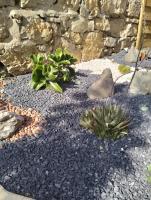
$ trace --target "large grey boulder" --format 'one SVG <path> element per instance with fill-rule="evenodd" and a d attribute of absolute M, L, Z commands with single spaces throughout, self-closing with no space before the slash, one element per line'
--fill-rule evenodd
<path fill-rule="evenodd" d="M 149 71 L 137 71 L 135 76 L 130 87 L 129 92 L 133 94 L 142 95 L 151 94 L 151 70 Z"/>
<path fill-rule="evenodd" d="M 112 73 L 110 69 L 108 68 L 104 70 L 101 75 L 100 79 L 95 82 L 88 88 L 87 93 L 87 94 L 90 99 L 101 99 L 106 98 L 112 96 L 112 94 L 114 91 L 114 84 L 112 76 Z"/>
<path fill-rule="evenodd" d="M 13 193 L 6 191 L 0 184 L 0 200 L 33 200 L 30 198 L 24 197 Z"/>
<path fill-rule="evenodd" d="M 22 124 L 24 120 L 24 118 L 23 117 L 18 115 L 14 113 L 3 110 L 1 111 L 0 112 L 0 140 L 2 140 L 7 138 L 13 135 L 16 131 Z"/>

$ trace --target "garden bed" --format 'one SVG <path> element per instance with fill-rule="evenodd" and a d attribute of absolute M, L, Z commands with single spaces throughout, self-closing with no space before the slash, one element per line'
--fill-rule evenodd
<path fill-rule="evenodd" d="M 102 101 L 92 100 L 88 100 L 86 93 L 86 89 L 100 76 L 85 70 L 79 70 L 76 81 L 68 85 L 63 85 L 66 89 L 62 95 L 49 90 L 34 91 L 30 86 L 31 75 L 20 76 L 9 82 L 5 88 L 6 97 L 11 97 L 14 105 L 21 106 L 25 108 L 33 108 L 42 114 L 46 121 L 45 129 L 35 136 L 26 136 L 14 142 L 2 142 L 0 150 L 0 182 L 7 190 L 35 198 L 37 200 L 89 200 L 95 200 L 99 199 L 104 200 L 150 200 L 150 187 L 146 180 L 146 173 L 147 165 L 151 163 L 151 106 L 151 96 L 133 96 L 118 92 L 125 88 L 123 86 L 117 87 L 117 92 L 115 96 Z M 80 127 L 79 123 L 79 119 L 81 115 L 86 109 L 102 105 L 105 101 L 115 102 L 130 110 L 129 114 L 132 118 L 132 122 L 130 126 L 129 135 L 117 141 L 106 141 L 106 147 L 104 150 L 102 140 L 97 138 L 95 135 Z"/>

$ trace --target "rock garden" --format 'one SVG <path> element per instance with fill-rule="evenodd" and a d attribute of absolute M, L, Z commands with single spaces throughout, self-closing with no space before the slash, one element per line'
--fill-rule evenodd
<path fill-rule="evenodd" d="M 151 48 L 150 38 L 151 34 L 151 0 L 74 0 L 6 0 L 0 0 L 0 200 L 151 200 Z"/>
<path fill-rule="evenodd" d="M 112 56 L 108 57 L 75 64 L 76 59 L 65 50 L 61 49 L 57 49 L 54 54 L 42 55 L 33 54 L 31 58 L 33 67 L 32 74 L 23 75 L 15 77 L 8 77 L 1 81 L 0 122 L 0 184 L 2 185 L 0 189 L 0 199 L 19 199 L 56 200 L 60 199 L 69 200 L 73 199 L 78 200 L 94 199 L 117 200 L 148 200 L 151 198 L 150 191 L 151 193 L 149 172 L 151 160 L 150 153 L 151 155 L 151 107 L 150 66 L 149 53 L 142 61 L 137 61 L 137 67 L 134 62 L 128 62 L 130 58 L 126 50 Z M 136 68 L 138 69 L 131 85 L 129 84 Z"/>

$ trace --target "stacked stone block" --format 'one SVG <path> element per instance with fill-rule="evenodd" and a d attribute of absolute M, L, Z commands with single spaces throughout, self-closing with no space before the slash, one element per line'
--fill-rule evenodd
<path fill-rule="evenodd" d="M 140 9 L 140 0 L 81 0 L 6 0 L 0 0 L 0 62 L 7 68 L 8 72 L 14 75 L 23 74 L 30 72 L 31 68 L 30 55 L 38 52 L 42 53 L 53 52 L 58 47 L 65 47 L 80 61 L 85 61 L 111 54 L 117 52 L 125 47 L 128 47 L 135 43 Z"/>

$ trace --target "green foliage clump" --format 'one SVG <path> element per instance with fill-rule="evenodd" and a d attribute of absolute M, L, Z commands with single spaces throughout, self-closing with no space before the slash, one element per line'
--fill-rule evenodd
<path fill-rule="evenodd" d="M 118 67 L 118 71 L 119 69 L 120 73 L 124 74 L 127 74 L 131 72 L 131 71 L 130 67 L 122 64 L 121 63 Z"/>
<path fill-rule="evenodd" d="M 63 91 L 62 87 L 62 83 L 66 82 L 70 82 L 75 76 L 75 70 L 70 66 L 73 64 L 77 61 L 74 57 L 67 53 L 67 51 L 60 48 L 59 48 L 54 52 L 56 53 L 47 55 L 46 56 L 38 54 L 39 55 L 32 55 L 31 58 L 33 62 L 32 75 L 32 87 L 36 90 L 42 89 L 43 88 L 52 89 L 56 91 L 57 92 L 62 93 Z"/>
<path fill-rule="evenodd" d="M 80 125 L 90 130 L 96 134 L 96 136 L 97 136 L 103 139 L 111 139 L 115 140 L 127 135 L 128 131 L 128 128 L 130 121 L 127 116 L 127 114 L 125 111 L 124 112 L 120 106 L 109 104 L 107 104 L 101 107 L 95 108 L 88 110 L 81 116 L 80 121 Z"/>

